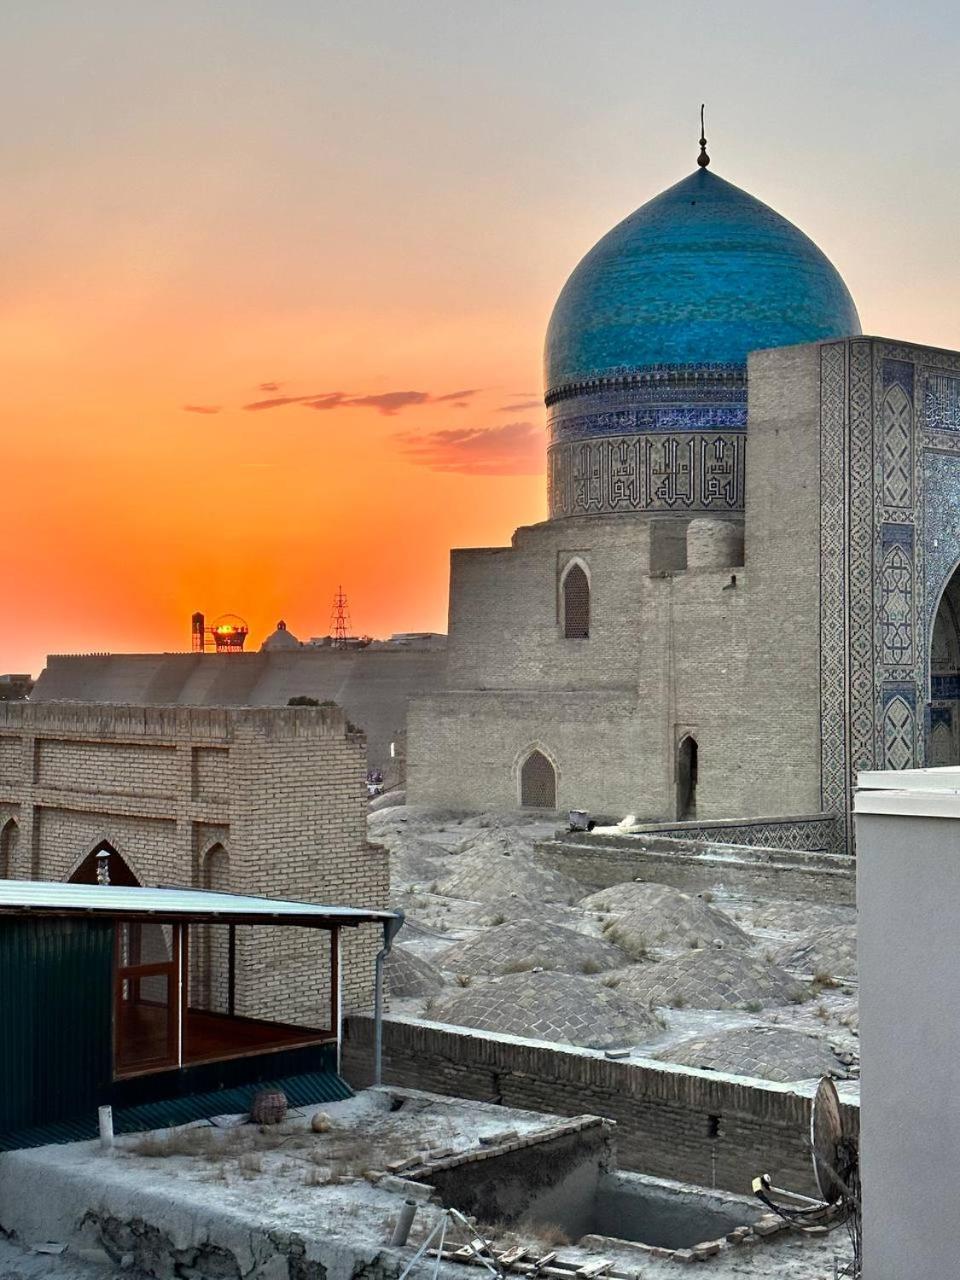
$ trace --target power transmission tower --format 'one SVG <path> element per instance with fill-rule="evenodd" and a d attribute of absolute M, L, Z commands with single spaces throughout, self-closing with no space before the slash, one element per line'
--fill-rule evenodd
<path fill-rule="evenodd" d="M 332 647 L 344 650 L 347 646 L 347 638 L 350 621 L 347 597 L 339 585 L 333 601 L 331 620 Z"/>

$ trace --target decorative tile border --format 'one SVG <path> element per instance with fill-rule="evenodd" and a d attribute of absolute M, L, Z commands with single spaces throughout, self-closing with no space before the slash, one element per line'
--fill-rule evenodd
<path fill-rule="evenodd" d="M 846 847 L 853 849 L 852 792 L 857 772 L 865 768 L 908 768 L 926 762 L 932 721 L 929 705 L 929 652 L 933 625 L 942 590 L 960 559 L 960 355 L 866 338 L 821 345 L 820 404 L 820 628 L 821 802 L 824 810 L 844 815 Z"/>

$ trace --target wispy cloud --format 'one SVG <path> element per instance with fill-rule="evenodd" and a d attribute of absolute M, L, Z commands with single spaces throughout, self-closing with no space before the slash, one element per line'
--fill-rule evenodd
<path fill-rule="evenodd" d="M 271 409 L 284 406 L 290 404 L 297 404 L 311 398 L 303 396 L 283 396 L 249 403 L 243 406 L 244 410 L 255 411 Z"/>
<path fill-rule="evenodd" d="M 221 412 L 221 406 L 217 405 L 199 405 L 189 404 L 182 406 L 183 411 L 193 413 L 204 415 L 212 415 Z"/>
<path fill-rule="evenodd" d="M 544 402 L 537 398 L 531 398 L 515 403 L 504 405 L 499 408 L 498 412 L 521 412 L 535 408 L 542 408 Z"/>
<path fill-rule="evenodd" d="M 544 466 L 545 436 L 542 428 L 531 422 L 520 421 L 493 427 L 450 429 L 427 433 L 402 432 L 394 437 L 401 448 L 414 463 L 436 471 L 491 476 L 540 474 Z"/>
<path fill-rule="evenodd" d="M 259 384 L 257 390 L 265 392 L 275 392 L 279 390 L 282 384 L 274 381 L 268 381 Z"/>
<path fill-rule="evenodd" d="M 425 391 L 394 391 L 357 395 L 338 391 L 296 396 L 281 396 L 253 402 L 242 406 L 249 411 L 263 411 L 295 404 L 321 411 L 343 408 L 373 408 L 385 416 L 392 416 L 414 406 L 448 402 L 454 402 L 456 407 L 465 407 L 470 399 L 478 393 L 478 389 L 467 389 L 437 396 Z M 279 384 L 262 384 L 261 389 L 272 390 Z"/>

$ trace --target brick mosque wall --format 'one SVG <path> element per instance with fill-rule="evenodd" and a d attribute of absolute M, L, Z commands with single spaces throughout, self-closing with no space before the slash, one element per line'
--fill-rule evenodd
<path fill-rule="evenodd" d="M 383 1080 L 388 1084 L 568 1116 L 591 1114 L 615 1121 L 618 1164 L 626 1169 L 749 1194 L 752 1177 L 768 1172 L 777 1184 L 815 1195 L 808 1139 L 811 1100 L 786 1086 L 682 1068 L 668 1064 L 610 1060 L 592 1053 L 397 1018 L 386 1018 L 383 1027 Z M 365 1015 L 347 1019 L 343 1055 L 343 1074 L 357 1087 L 370 1083 L 373 1057 L 373 1020 Z M 852 1133 L 859 1130 L 859 1107 L 843 1103 L 844 1118 Z"/>
<path fill-rule="evenodd" d="M 366 841 L 365 742 L 337 707 L 264 709 L 163 708 L 52 702 L 0 704 L 0 876 L 67 880 L 91 852 L 106 842 L 122 857 L 140 884 L 198 887 L 377 909 L 386 907 L 389 883 L 386 851 Z M 237 1012 L 327 1024 L 329 1019 L 329 938 L 323 931 L 240 928 L 237 932 Z M 372 1000 L 374 957 L 381 943 L 378 926 L 342 930 L 344 1009 L 366 1009 Z M 192 991 L 223 990 L 222 974 L 199 975 L 194 966 L 223 967 L 225 951 L 216 926 L 192 932 Z"/>

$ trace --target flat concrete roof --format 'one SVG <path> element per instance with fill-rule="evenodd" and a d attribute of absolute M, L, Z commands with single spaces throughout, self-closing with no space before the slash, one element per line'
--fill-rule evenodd
<path fill-rule="evenodd" d="M 960 818 L 960 768 L 953 766 L 892 771 L 871 770 L 859 772 L 853 810 L 858 814 L 878 814 L 948 818 Z"/>
<path fill-rule="evenodd" d="M 0 915 L 30 915 L 57 916 L 88 915 L 128 920 L 145 918 L 207 922 L 216 921 L 329 928 L 375 922 L 402 921 L 402 915 L 395 912 L 326 905 L 206 891 L 195 889 L 113 886 L 42 881 L 0 880 Z"/>

